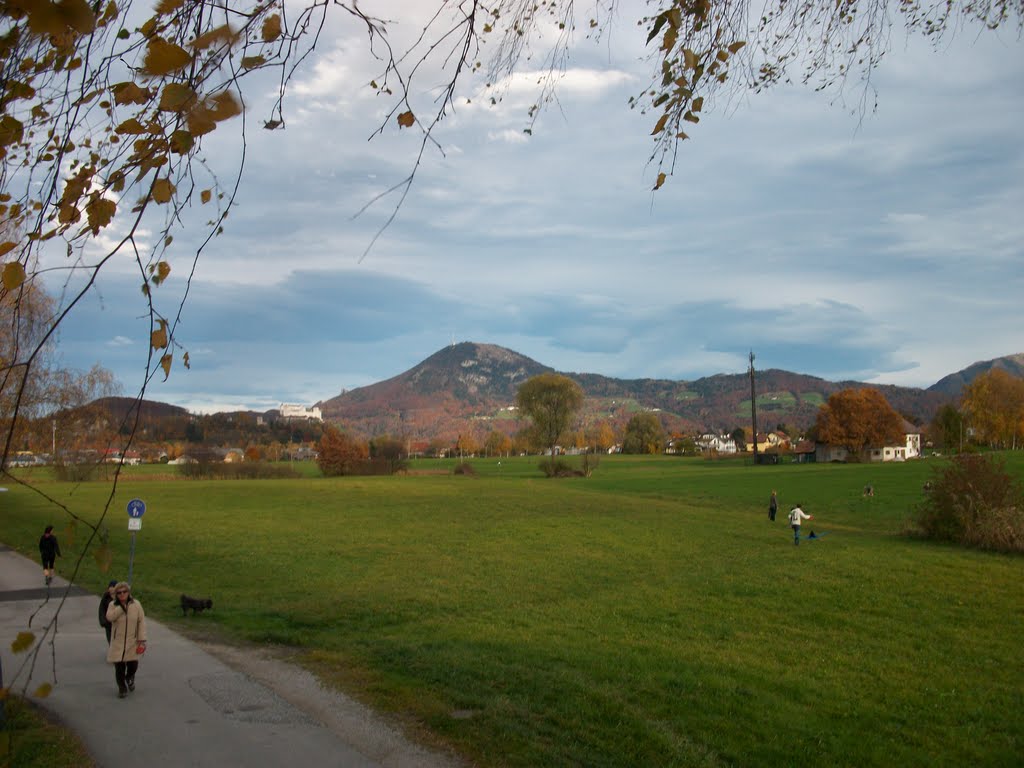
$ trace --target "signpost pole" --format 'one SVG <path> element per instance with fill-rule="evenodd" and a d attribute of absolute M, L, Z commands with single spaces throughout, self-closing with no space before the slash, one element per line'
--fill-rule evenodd
<path fill-rule="evenodd" d="M 133 565 L 135 552 L 136 532 L 141 530 L 141 519 L 146 509 L 145 503 L 140 499 L 136 498 L 128 502 L 127 506 L 127 510 L 129 518 L 128 523 L 128 528 L 131 532 L 131 537 L 130 552 L 128 570 L 128 584 L 132 585 Z"/>
<path fill-rule="evenodd" d="M 130 586 L 132 584 L 133 566 L 134 556 L 135 552 L 136 532 L 132 531 L 131 535 L 130 552 L 127 581 Z"/>

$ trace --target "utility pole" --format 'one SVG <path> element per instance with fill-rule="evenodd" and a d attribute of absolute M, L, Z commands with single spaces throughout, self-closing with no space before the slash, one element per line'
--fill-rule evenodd
<path fill-rule="evenodd" d="M 758 432 L 756 410 L 755 372 L 754 365 L 755 356 L 751 349 L 749 356 L 749 372 L 751 391 L 751 406 L 753 437 L 753 446 L 754 464 L 758 464 L 758 451 L 757 436 Z"/>

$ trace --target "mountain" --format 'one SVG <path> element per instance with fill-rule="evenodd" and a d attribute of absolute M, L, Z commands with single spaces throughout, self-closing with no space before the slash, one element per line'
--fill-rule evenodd
<path fill-rule="evenodd" d="M 452 441 L 468 432 L 483 438 L 492 428 L 511 434 L 523 426 L 514 407 L 517 388 L 525 379 L 554 369 L 511 350 L 496 345 L 465 342 L 443 348 L 409 370 L 385 381 L 348 391 L 318 403 L 326 420 L 341 423 L 346 429 L 366 437 L 390 434 L 411 439 Z M 586 395 L 582 416 L 583 424 L 604 420 L 621 429 L 633 414 L 643 411 L 657 412 L 666 430 L 674 433 L 727 432 L 750 423 L 750 379 L 746 373 L 714 375 L 687 382 L 662 379 L 618 379 L 590 373 L 565 373 L 581 384 Z M 874 386 L 853 381 L 831 382 L 820 378 L 776 369 L 755 372 L 759 430 L 768 431 L 782 424 L 798 432 L 813 424 L 820 406 L 832 393 L 852 387 L 875 386 L 895 409 L 916 424 L 927 424 L 941 405 L 953 401 L 966 382 L 995 367 L 1024 378 L 1024 353 L 978 363 L 946 377 L 927 389 L 882 385 Z M 87 431 L 122 430 L 126 419 L 141 407 L 139 437 L 144 441 L 185 441 L 217 445 L 236 445 L 301 442 L 318 439 L 321 424 L 314 422 L 292 422 L 281 419 L 277 411 L 220 413 L 197 417 L 176 406 L 127 398 L 108 398 L 95 402 L 75 418 L 89 425 Z"/>
<path fill-rule="evenodd" d="M 464 342 L 440 350 L 410 370 L 385 381 L 346 392 L 318 404 L 326 420 L 342 422 L 349 430 L 365 435 L 393 434 L 418 439 L 437 437 L 450 440 L 467 430 L 488 432 L 491 428 L 509 432 L 520 428 L 513 405 L 518 384 L 532 376 L 555 370 L 501 346 Z M 564 373 L 581 384 L 587 396 L 582 415 L 585 424 L 604 418 L 619 428 L 636 412 L 651 410 L 658 412 L 666 429 L 673 432 L 725 431 L 750 424 L 750 382 L 748 374 L 718 374 L 690 382 L 661 379 L 617 379 L 589 373 Z M 820 406 L 834 391 L 870 385 L 852 381 L 836 382 L 776 369 L 755 372 L 759 429 L 772 430 L 780 423 L 801 431 L 812 425 Z M 941 390 L 882 385 L 876 386 L 898 412 L 917 424 L 926 423 L 951 396 Z"/>
<path fill-rule="evenodd" d="M 441 349 L 413 368 L 388 380 L 342 393 L 318 404 L 326 421 L 340 421 L 349 429 L 368 436 L 383 434 L 404 435 L 416 438 L 451 437 L 468 428 L 468 422 L 484 419 L 494 422 L 494 428 L 506 428 L 515 421 L 515 413 L 507 408 L 514 403 L 516 390 L 523 381 L 553 369 L 508 349 L 494 345 L 465 342 Z"/>
<path fill-rule="evenodd" d="M 964 387 L 980 375 L 994 369 L 1001 369 L 1014 376 L 1024 378 L 1024 353 L 1001 357 L 986 361 L 977 362 L 958 372 L 946 376 L 927 389 L 930 391 L 941 392 L 951 399 L 958 397 Z"/>

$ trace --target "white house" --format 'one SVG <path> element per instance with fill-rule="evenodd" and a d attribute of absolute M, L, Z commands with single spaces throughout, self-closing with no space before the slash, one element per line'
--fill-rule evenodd
<path fill-rule="evenodd" d="M 737 453 L 737 446 L 735 442 L 732 438 L 725 436 L 710 434 L 711 433 L 702 435 L 694 441 L 699 449 L 706 452 L 714 451 L 718 453 L 728 453 L 733 454 Z"/>
<path fill-rule="evenodd" d="M 916 431 L 908 431 L 904 436 L 905 440 L 904 444 L 866 448 L 862 456 L 863 461 L 876 462 L 904 461 L 911 458 L 918 458 L 921 454 L 921 435 L 909 422 L 906 427 Z M 845 447 L 818 443 L 815 450 L 815 461 L 820 462 L 846 462 L 850 454 Z"/>

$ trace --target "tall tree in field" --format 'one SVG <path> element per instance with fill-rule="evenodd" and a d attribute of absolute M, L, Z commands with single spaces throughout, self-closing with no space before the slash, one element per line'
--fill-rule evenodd
<path fill-rule="evenodd" d="M 814 428 L 818 440 L 827 444 L 845 447 L 853 456 L 859 456 L 866 448 L 902 444 L 905 440 L 903 420 L 878 390 L 868 387 L 856 389 L 846 389 L 831 395 L 828 400 L 819 410 Z"/>
<path fill-rule="evenodd" d="M 616 443 L 616 437 L 615 432 L 607 420 L 600 420 L 590 426 L 587 432 L 587 441 L 589 445 L 594 447 L 597 451 L 606 451 Z"/>
<path fill-rule="evenodd" d="M 550 453 L 552 470 L 554 468 L 556 447 L 563 434 L 567 432 L 576 414 L 582 406 L 584 398 L 583 390 L 577 382 L 563 375 L 552 373 L 545 373 L 531 378 L 522 384 L 517 393 L 517 404 L 521 412 L 530 417 L 539 440 L 547 447 Z"/>
<path fill-rule="evenodd" d="M 318 447 L 317 464 L 325 476 L 338 476 L 352 474 L 360 464 L 369 458 L 369 448 L 368 444 L 352 436 L 342 432 L 337 427 L 330 425 L 325 425 Z"/>
<path fill-rule="evenodd" d="M 953 404 L 946 404 L 938 409 L 929 427 L 929 432 L 933 441 L 947 451 L 958 450 L 964 436 L 963 414 Z"/>
<path fill-rule="evenodd" d="M 623 453 L 636 454 L 657 454 L 663 451 L 665 439 L 665 434 L 661 423 L 658 417 L 652 413 L 640 413 L 632 416 L 626 426 L 622 449 Z"/>
<path fill-rule="evenodd" d="M 1019 448 L 1024 438 L 1024 379 L 1013 376 L 1001 369 L 994 368 L 977 377 L 965 387 L 961 397 L 962 410 L 966 413 L 969 425 L 973 428 L 978 439 L 996 448 Z"/>

